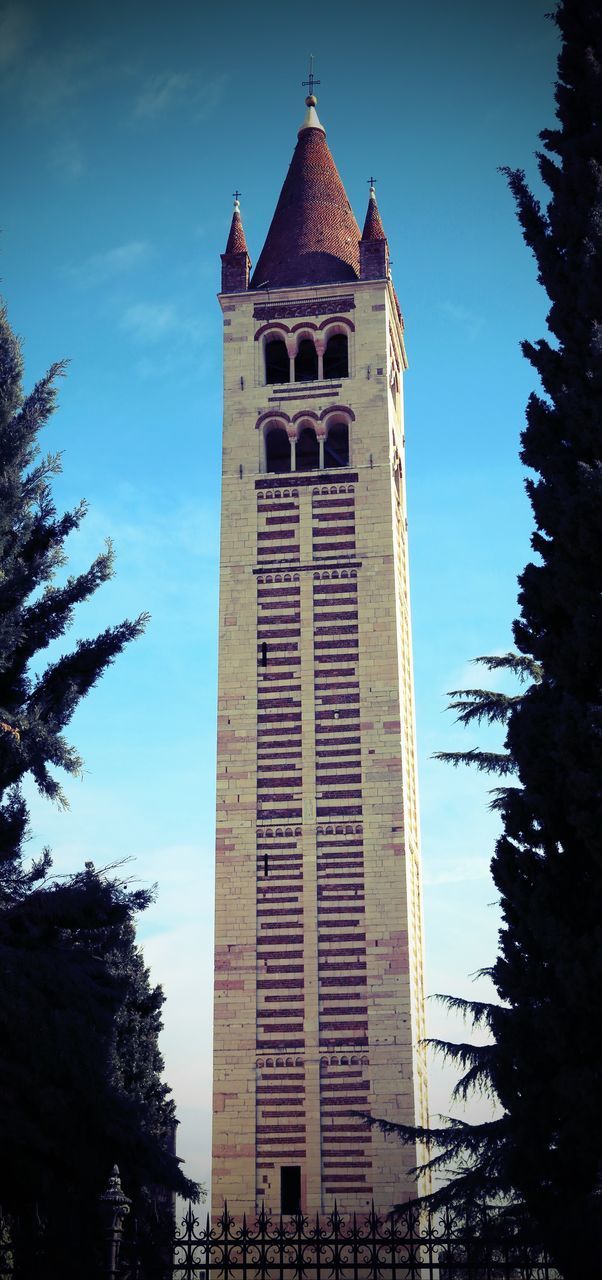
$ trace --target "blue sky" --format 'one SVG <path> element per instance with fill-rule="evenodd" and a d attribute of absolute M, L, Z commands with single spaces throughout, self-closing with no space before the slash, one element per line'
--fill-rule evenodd
<path fill-rule="evenodd" d="M 0 274 L 12 324 L 23 339 L 28 386 L 57 357 L 71 358 L 58 412 L 47 429 L 45 447 L 65 453 L 55 496 L 63 507 L 87 497 L 90 515 L 70 546 L 72 569 L 86 565 L 109 535 L 117 547 L 117 578 L 79 613 L 74 634 L 84 635 L 147 608 L 153 616 L 147 633 L 115 666 L 78 712 L 70 735 L 87 762 L 83 779 L 66 784 L 72 808 L 65 815 L 32 796 L 35 844 L 51 843 L 59 871 L 130 856 L 132 876 L 159 884 L 157 903 L 139 924 L 145 953 L 168 998 L 163 1046 L 181 1120 L 179 1147 L 191 1175 L 208 1178 L 214 755 L 221 396 L 221 323 L 215 296 L 235 186 L 242 191 L 242 212 L 252 259 L 257 259 L 297 136 L 309 53 L 315 53 L 320 119 L 360 223 L 373 173 L 405 322 L 410 368 L 406 378 L 406 445 L 425 894 L 428 990 L 472 994 L 470 974 L 494 959 L 497 917 L 488 867 L 496 831 L 482 780 L 432 760 L 433 751 L 477 745 L 445 712 L 446 690 L 476 682 L 471 657 L 510 648 L 517 575 L 529 554 L 530 516 L 517 454 L 526 397 L 535 384 L 518 342 L 544 333 L 546 305 L 498 166 L 524 167 L 538 190 L 534 157 L 538 131 L 553 122 L 556 34 L 546 17 L 549 1 L 382 3 L 376 8 L 352 0 L 300 6 L 232 2 L 208 10 L 190 0 L 34 3 L 0 6 L 0 106 L 4 123 Z M 433 1068 L 432 1111 L 447 1111 L 450 1076 Z M 431 1005 L 431 1031 L 451 1028 Z"/>

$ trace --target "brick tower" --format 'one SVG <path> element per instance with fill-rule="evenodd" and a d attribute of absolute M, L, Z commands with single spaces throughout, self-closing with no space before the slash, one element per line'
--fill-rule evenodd
<path fill-rule="evenodd" d="M 426 1119 L 426 1077 L 419 1041 L 424 1032 L 420 867 L 403 449 L 402 373 L 406 367 L 402 321 L 389 270 L 388 248 L 372 186 L 363 233 L 358 228 L 310 95 L 291 164 L 253 277 L 237 202 L 222 265 L 221 306 L 224 318 L 224 411 L 219 664 L 213 1177 L 213 1211 L 227 1199 L 231 1212 L 330 1212 L 335 1198 L 341 1211 L 385 1210 L 417 1191 L 408 1171 L 420 1153 L 361 1125 L 353 1110 L 412 1124 Z"/>

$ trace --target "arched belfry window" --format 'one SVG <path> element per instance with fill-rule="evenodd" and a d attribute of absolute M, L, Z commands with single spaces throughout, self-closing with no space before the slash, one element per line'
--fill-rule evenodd
<path fill-rule="evenodd" d="M 295 381 L 302 382 L 317 380 L 318 376 L 318 355 L 313 340 L 305 338 L 300 341 L 295 361 Z"/>
<path fill-rule="evenodd" d="M 347 335 L 342 333 L 335 333 L 328 339 L 323 360 L 324 379 L 331 379 L 349 376 L 348 345 Z"/>
<path fill-rule="evenodd" d="M 306 426 L 300 432 L 296 444 L 296 470 L 301 471 L 307 471 L 319 468 L 319 445 L 315 431 L 312 427 Z"/>
<path fill-rule="evenodd" d="M 348 423 L 342 420 L 336 420 L 330 425 L 325 442 L 324 455 L 324 465 L 325 469 L 349 466 L 349 428 Z"/>
<path fill-rule="evenodd" d="M 284 427 L 274 426 L 268 429 L 265 440 L 266 458 L 266 471 L 270 473 L 278 473 L 291 472 L 291 451 L 289 437 Z"/>
<path fill-rule="evenodd" d="M 290 361 L 285 342 L 281 339 L 270 339 L 265 344 L 265 358 L 266 384 L 290 382 Z"/>

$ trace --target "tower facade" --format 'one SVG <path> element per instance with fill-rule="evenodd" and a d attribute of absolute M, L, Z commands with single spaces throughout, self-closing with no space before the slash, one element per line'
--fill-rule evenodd
<path fill-rule="evenodd" d="M 409 1172 L 421 1153 L 363 1124 L 356 1111 L 411 1125 L 426 1121 L 426 1075 L 420 1040 L 424 1033 L 420 862 L 405 498 L 402 379 L 406 364 L 402 320 L 389 271 L 387 244 L 372 187 L 363 233 L 356 223 L 311 98 L 266 241 L 253 275 L 237 204 L 223 260 L 221 303 L 224 322 L 224 409 L 219 664 L 212 1206 L 219 1212 L 225 1199 L 231 1212 L 330 1212 L 336 1199 L 340 1211 L 386 1210 L 417 1191 Z"/>

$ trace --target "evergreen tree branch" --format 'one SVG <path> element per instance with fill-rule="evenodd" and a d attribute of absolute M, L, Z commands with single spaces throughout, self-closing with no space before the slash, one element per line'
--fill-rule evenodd
<path fill-rule="evenodd" d="M 513 772 L 516 766 L 509 753 L 501 753 L 481 751 L 475 748 L 467 751 L 439 752 L 433 753 L 433 758 L 449 763 L 456 767 L 461 764 L 474 765 L 480 770 L 486 773 L 497 773 L 503 775 Z"/>
<path fill-rule="evenodd" d="M 460 1013 L 464 1019 L 469 1019 L 476 1030 L 482 1027 L 491 1028 L 491 1020 L 498 1006 L 490 1002 L 475 1000 L 443 993 L 435 993 L 431 998 L 444 1005 L 449 1012 Z M 476 976 L 485 976 L 486 971 L 480 970 Z"/>
<path fill-rule="evenodd" d="M 507 653 L 503 655 L 482 655 L 472 659 L 473 663 L 483 665 L 490 671 L 509 670 L 522 681 L 533 681 L 537 682 L 541 679 L 542 671 L 541 665 L 535 662 L 528 655 L 513 653 Z"/>
<path fill-rule="evenodd" d="M 35 684 L 29 703 L 29 719 L 31 723 L 42 721 L 57 731 L 62 730 L 70 720 L 77 705 L 95 684 L 106 669 L 127 644 L 142 635 L 150 616 L 145 613 L 133 621 L 127 620 L 117 626 L 109 627 L 95 639 L 79 641 L 74 651 L 49 666 Z"/>
<path fill-rule="evenodd" d="M 490 723 L 506 723 L 512 710 L 520 700 L 520 695 L 506 695 L 502 693 L 479 689 L 451 690 L 447 695 L 454 700 L 448 705 L 448 709 L 459 712 L 455 720 L 465 725 L 486 721 Z"/>
<path fill-rule="evenodd" d="M 39 601 L 23 609 L 21 632 L 22 637 L 12 653 L 12 667 L 18 670 L 22 670 L 33 655 L 46 647 L 51 641 L 64 633 L 72 623 L 74 607 L 89 598 L 101 585 L 112 577 L 114 556 L 112 546 L 108 540 L 106 550 L 100 554 L 86 572 L 70 578 L 63 588 L 49 587 Z"/>

